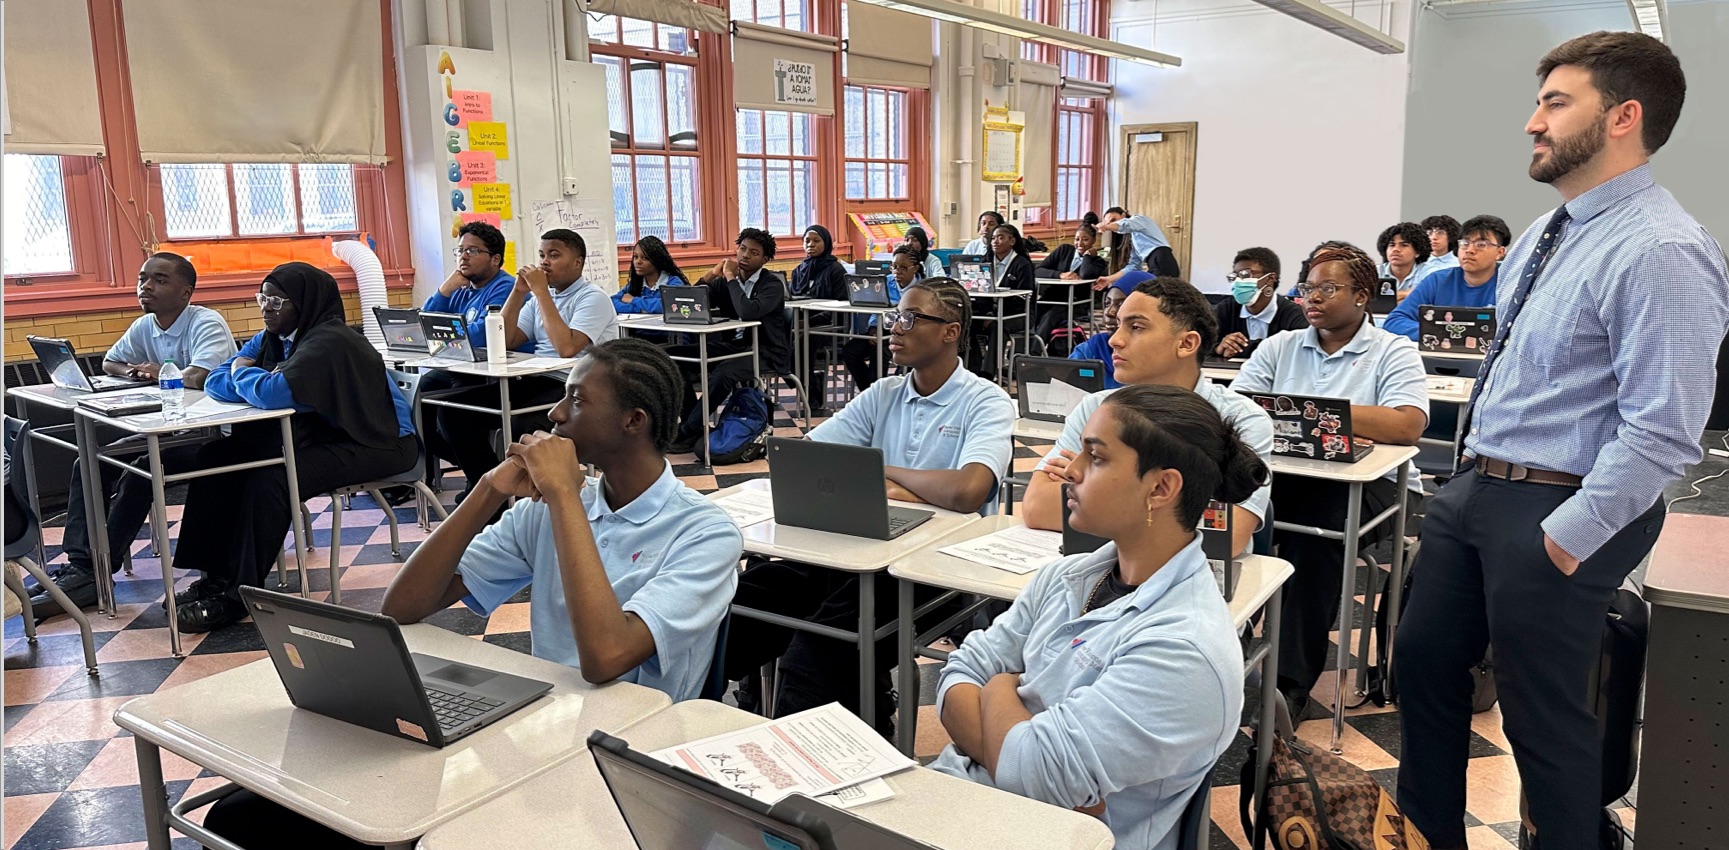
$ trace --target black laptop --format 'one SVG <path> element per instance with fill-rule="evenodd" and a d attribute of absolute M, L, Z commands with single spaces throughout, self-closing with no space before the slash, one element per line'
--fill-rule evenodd
<path fill-rule="evenodd" d="M 470 339 L 464 318 L 458 314 L 423 312 L 419 316 L 426 343 L 426 351 L 434 358 L 464 362 L 482 362 L 486 360 L 486 350 Z"/>
<path fill-rule="evenodd" d="M 854 263 L 854 274 L 887 278 L 892 272 L 892 262 L 885 260 L 861 260 Z"/>
<path fill-rule="evenodd" d="M 933 846 L 796 793 L 771 805 L 633 749 L 623 740 L 597 730 L 587 739 L 590 753 L 639 850 L 686 848 L 697 850 L 936 850 Z"/>
<path fill-rule="evenodd" d="M 709 297 L 711 292 L 707 286 L 666 286 L 661 289 L 662 297 L 663 317 L 665 324 L 704 325 L 714 324 L 723 320 L 713 315 Z"/>
<path fill-rule="evenodd" d="M 412 308 L 373 307 L 373 313 L 385 340 L 387 349 L 390 353 L 415 358 L 424 357 L 430 351 L 425 330 L 422 324 L 420 310 Z"/>
<path fill-rule="evenodd" d="M 887 308 L 893 306 L 889 298 L 887 277 L 861 274 L 846 275 L 847 299 L 851 305 Z"/>
<path fill-rule="evenodd" d="M 435 747 L 447 746 L 520 709 L 551 689 L 552 684 L 409 651 L 396 622 L 389 617 L 247 586 L 240 591 L 293 705 L 349 723 Z"/>
<path fill-rule="evenodd" d="M 991 258 L 984 255 L 955 255 L 950 258 L 949 270 L 950 276 L 960 283 L 967 291 L 977 293 L 990 293 L 996 291 L 996 281 Z"/>
<path fill-rule="evenodd" d="M 1379 291 L 1372 296 L 1367 306 L 1367 311 L 1372 315 L 1386 315 L 1396 308 L 1398 303 L 1398 283 L 1396 279 L 1389 277 L 1381 277 L 1379 281 Z"/>
<path fill-rule="evenodd" d="M 1357 462 L 1372 452 L 1373 444 L 1369 439 L 1353 436 L 1350 403 L 1347 399 L 1268 393 L 1246 393 L 1249 397 L 1266 410 L 1271 418 L 1274 430 L 1273 455 L 1332 461 Z"/>
<path fill-rule="evenodd" d="M 1214 569 L 1215 577 L 1226 600 L 1232 600 L 1240 575 L 1240 562 L 1236 559 L 1232 538 L 1234 527 L 1234 513 L 1230 504 L 1215 500 L 1210 500 L 1197 529 L 1201 533 L 1203 553 L 1208 560 L 1218 565 Z M 1070 520 L 1071 513 L 1068 505 L 1069 485 L 1063 484 L 1062 503 L 1063 540 L 1060 551 L 1065 556 L 1096 551 L 1110 541 L 1074 528 Z"/>
<path fill-rule="evenodd" d="M 26 337 L 48 377 L 55 386 L 72 391 L 100 393 L 142 388 L 155 386 L 153 381 L 106 375 L 93 376 L 87 373 L 74 348 L 68 339 L 30 335 Z"/>
<path fill-rule="evenodd" d="M 1419 349 L 1425 352 L 1464 354 L 1484 354 L 1495 337 L 1496 310 L 1494 306 L 1477 307 L 1429 305 L 1425 304 L 1418 308 Z"/>
<path fill-rule="evenodd" d="M 888 506 L 883 457 L 880 449 L 789 438 L 770 437 L 767 444 L 771 491 L 777 524 L 883 540 L 896 538 L 933 517 L 934 511 Z"/>
<path fill-rule="evenodd" d="M 1013 372 L 1016 382 L 1016 392 L 1020 418 L 1052 422 L 1064 422 L 1079 400 L 1075 394 L 1090 394 L 1104 390 L 1104 363 L 1099 360 L 1079 360 L 1019 355 L 1013 359 Z M 1053 387 L 1053 381 L 1067 386 Z"/>

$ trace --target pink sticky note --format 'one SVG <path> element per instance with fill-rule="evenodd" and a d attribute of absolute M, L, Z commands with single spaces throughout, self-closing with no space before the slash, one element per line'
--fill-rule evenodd
<path fill-rule="evenodd" d="M 468 188 L 474 183 L 496 183 L 496 155 L 490 151 L 465 151 L 454 154 L 454 158 L 460 170 L 460 179 L 457 185 L 461 188 Z"/>
<path fill-rule="evenodd" d="M 460 214 L 461 222 L 465 224 L 477 222 L 483 222 L 491 225 L 496 228 L 501 228 L 502 224 L 501 214 L 495 213 L 480 213 L 466 212 Z"/>
<path fill-rule="evenodd" d="M 451 94 L 452 101 L 456 105 L 459 118 L 458 127 L 466 127 L 468 121 L 492 121 L 492 95 L 488 92 L 465 90 L 454 90 Z"/>

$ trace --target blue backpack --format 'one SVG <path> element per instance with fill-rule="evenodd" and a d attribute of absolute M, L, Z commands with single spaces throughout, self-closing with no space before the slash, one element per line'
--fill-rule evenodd
<path fill-rule="evenodd" d="M 769 403 L 765 394 L 753 380 L 736 388 L 723 406 L 719 420 L 711 431 L 705 453 L 711 465 L 747 463 L 766 456 L 766 439 L 773 434 Z"/>

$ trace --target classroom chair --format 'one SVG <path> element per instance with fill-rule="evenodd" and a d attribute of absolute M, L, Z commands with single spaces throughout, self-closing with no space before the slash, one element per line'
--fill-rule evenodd
<path fill-rule="evenodd" d="M 1177 842 L 1176 846 L 1177 850 L 1207 850 L 1209 843 L 1209 827 L 1211 820 L 1210 800 L 1211 772 L 1210 770 L 1189 800 L 1178 824 Z"/>
<path fill-rule="evenodd" d="M 722 701 L 729 683 L 725 675 L 725 656 L 730 627 L 731 613 L 729 609 L 723 616 L 717 631 L 714 652 L 709 670 L 698 698 L 713 701 Z"/>
<path fill-rule="evenodd" d="M 78 625 L 84 653 L 87 675 L 94 677 L 99 676 L 91 625 L 85 613 L 72 603 L 32 557 L 40 541 L 40 525 L 29 500 L 23 469 L 14 469 L 8 485 L 8 495 L 14 507 L 12 517 L 21 522 L 22 532 L 16 540 L 4 545 L 4 558 L 30 574 L 38 583 Z M 37 645 L 36 623 L 30 600 L 19 575 L 9 567 L 4 574 L 5 585 L 18 599 L 27 643 Z M 4 443 L 7 454 L 15 462 L 21 462 L 22 456 L 18 448 L 28 438 L 30 423 L 9 419 L 5 423 Z"/>

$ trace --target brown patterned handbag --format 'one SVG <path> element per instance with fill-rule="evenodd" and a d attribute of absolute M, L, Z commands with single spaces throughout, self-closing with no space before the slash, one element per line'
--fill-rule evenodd
<path fill-rule="evenodd" d="M 1253 747 L 1241 773 L 1240 815 L 1245 832 L 1255 850 L 1264 847 L 1263 838 L 1270 836 L 1276 850 L 1429 850 L 1429 844 L 1413 825 L 1408 823 L 1384 789 L 1365 771 L 1320 748 L 1313 748 L 1299 740 L 1280 737 L 1274 739 L 1265 800 L 1252 801 L 1255 758 Z M 1258 802 L 1253 819 L 1250 812 L 1251 802 Z"/>

